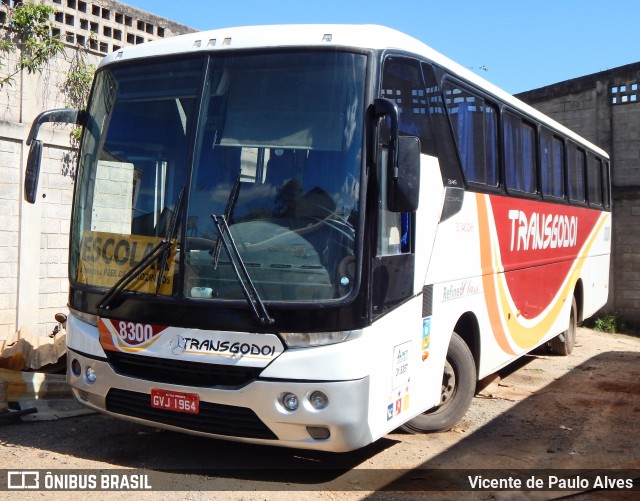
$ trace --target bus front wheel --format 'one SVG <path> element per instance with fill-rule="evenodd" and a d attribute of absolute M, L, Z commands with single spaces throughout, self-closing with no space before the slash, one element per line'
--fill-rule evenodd
<path fill-rule="evenodd" d="M 421 433 L 445 431 L 450 429 L 461 420 L 470 405 L 475 392 L 476 378 L 476 370 L 474 358 L 469 348 L 462 338 L 454 332 L 451 339 L 447 354 L 442 382 L 441 400 L 439 405 L 423 413 L 404 424 L 401 428 L 410 433 Z"/>
<path fill-rule="evenodd" d="M 570 314 L 569 325 L 567 329 L 559 335 L 549 341 L 549 345 L 551 352 L 558 355 L 565 356 L 569 355 L 573 350 L 576 338 L 577 324 L 577 306 L 575 296 L 572 300 Z"/>

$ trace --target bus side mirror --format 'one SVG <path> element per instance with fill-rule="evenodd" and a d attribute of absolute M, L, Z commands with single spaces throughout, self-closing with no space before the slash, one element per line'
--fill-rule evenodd
<path fill-rule="evenodd" d="M 33 140 L 31 143 L 27 160 L 24 184 L 24 195 L 25 201 L 32 204 L 35 203 L 37 191 L 41 160 L 42 156 L 43 144 L 41 140 Z"/>
<path fill-rule="evenodd" d="M 388 197 L 387 201 L 388 209 L 393 212 L 412 212 L 418 209 L 420 180 L 420 142 L 419 138 L 411 136 L 399 136 L 396 140 L 395 148 L 396 152 L 396 161 L 395 166 L 390 163 L 389 167 L 390 169 L 388 177 Z"/>
<path fill-rule="evenodd" d="M 420 168 L 420 140 L 416 137 L 399 135 L 399 111 L 395 102 L 385 98 L 376 98 L 373 109 L 375 117 L 381 117 L 385 116 L 389 118 L 389 132 L 387 184 L 387 209 L 393 212 L 412 212 L 417 210 L 419 198 Z"/>
<path fill-rule="evenodd" d="M 27 162 L 24 184 L 24 197 L 27 202 L 33 204 L 36 199 L 43 147 L 42 141 L 37 139 L 37 135 L 40 127 L 43 123 L 50 122 L 76 124 L 81 125 L 85 117 L 85 113 L 76 109 L 68 108 L 45 111 L 39 114 L 32 124 L 30 132 L 26 142 L 30 147 Z"/>

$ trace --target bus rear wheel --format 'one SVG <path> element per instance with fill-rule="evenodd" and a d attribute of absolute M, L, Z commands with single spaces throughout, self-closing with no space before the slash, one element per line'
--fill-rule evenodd
<path fill-rule="evenodd" d="M 549 346 L 552 353 L 562 356 L 570 355 L 573 350 L 575 343 L 577 327 L 577 306 L 575 296 L 572 300 L 570 314 L 569 325 L 567 329 L 559 335 L 549 341 Z"/>
<path fill-rule="evenodd" d="M 475 393 L 476 377 L 476 370 L 474 358 L 464 340 L 454 332 L 452 336 L 448 350 L 443 375 L 440 405 L 425 412 L 402 425 L 403 429 L 410 433 L 421 433 L 445 431 L 450 429 L 461 420 L 468 409 Z"/>

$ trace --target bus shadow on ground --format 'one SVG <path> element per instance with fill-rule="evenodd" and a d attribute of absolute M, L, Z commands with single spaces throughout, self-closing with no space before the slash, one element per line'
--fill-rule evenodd
<path fill-rule="evenodd" d="M 510 476 L 527 477 L 536 472 L 569 478 L 576 472 L 592 471 L 595 475 L 603 470 L 625 471 L 634 476 L 636 489 L 640 486 L 640 451 L 637 446 L 637 438 L 640 434 L 640 361 L 636 352 L 606 352 L 593 357 L 535 393 L 464 438 L 450 448 L 409 471 L 399 472 L 393 480 L 375 490 L 380 491 L 405 491 L 470 490 L 468 475 L 487 474 L 502 478 Z"/>
<path fill-rule="evenodd" d="M 397 443 L 394 439 L 385 437 L 361 449 L 343 454 L 247 444 L 204 437 L 154 428 L 97 413 L 79 417 L 54 421 L 23 422 L 0 427 L 0 451 L 10 452 L 12 447 L 19 446 L 38 450 L 38 460 L 28 467 L 35 469 L 73 469 L 74 460 L 65 460 L 64 455 L 88 461 L 106 463 L 116 468 L 127 469 L 131 468 L 151 473 L 154 487 L 184 490 L 280 490 L 330 482 Z"/>
<path fill-rule="evenodd" d="M 156 458 L 143 464 L 133 461 L 127 461 L 128 467 L 143 468 L 166 474 L 173 478 L 173 483 L 178 482 L 187 490 L 317 490 L 319 486 L 333 482 L 356 469 L 360 465 L 385 450 L 397 444 L 396 440 L 386 437 L 358 450 L 341 454 L 335 453 L 256 445 L 197 437 L 171 432 L 162 432 L 162 449 L 172 450 L 172 458 Z M 161 484 L 165 484 L 168 479 L 159 477 Z"/>
<path fill-rule="evenodd" d="M 640 437 L 640 366 L 637 352 L 608 352 L 596 356 L 574 368 L 462 439 L 446 450 L 411 470 L 398 470 L 390 463 L 387 469 L 366 469 L 366 460 L 396 445 L 401 457 L 403 444 L 386 437 L 365 448 L 348 453 L 336 454 L 252 446 L 222 442 L 210 442 L 215 455 L 222 453 L 226 456 L 225 467 L 220 469 L 193 471 L 198 477 L 178 477 L 193 490 L 222 490 L 363 491 L 412 493 L 454 490 L 470 491 L 468 476 L 477 474 L 520 477 L 562 471 L 568 476 L 577 470 L 640 469 L 640 454 L 635 440 L 629 437 Z M 537 357 L 535 353 L 518 360 L 498 373 L 503 378 L 525 367 Z M 171 434 L 171 440 L 185 440 L 178 434 Z M 187 474 L 189 470 L 182 468 L 180 473 Z"/>

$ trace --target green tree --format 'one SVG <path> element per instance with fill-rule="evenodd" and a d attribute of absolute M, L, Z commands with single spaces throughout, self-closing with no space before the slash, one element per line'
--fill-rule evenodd
<path fill-rule="evenodd" d="M 85 52 L 79 45 L 71 61 L 69 69 L 67 73 L 67 77 L 64 82 L 61 89 L 65 97 L 65 105 L 79 109 L 85 109 L 87 101 L 96 69 L 94 65 L 87 63 L 85 56 Z"/>
<path fill-rule="evenodd" d="M 30 74 L 41 71 L 49 61 L 64 50 L 64 45 L 59 36 L 54 35 L 50 16 L 56 12 L 54 8 L 46 5 L 30 3 L 22 3 L 15 7 L 3 4 L 2 6 L 6 12 L 6 20 L 1 29 L 0 40 L 0 70 L 8 66 L 8 59 L 10 54 L 18 53 L 18 60 L 15 68 L 9 68 L 9 74 L 0 79 L 0 87 L 12 84 L 16 75 L 24 69 Z"/>
<path fill-rule="evenodd" d="M 61 87 L 61 90 L 65 98 L 65 105 L 80 110 L 85 110 L 91 88 L 96 67 L 86 62 L 86 52 L 82 47 L 78 45 L 71 61 L 67 76 Z M 66 154 L 64 158 L 62 174 L 73 179 L 75 176 L 75 168 L 77 161 L 77 154 L 80 143 L 82 128 L 75 125 L 70 133 L 70 142 L 72 149 L 71 153 Z"/>

